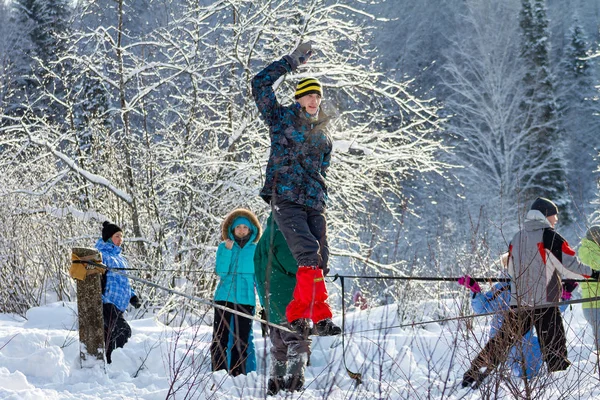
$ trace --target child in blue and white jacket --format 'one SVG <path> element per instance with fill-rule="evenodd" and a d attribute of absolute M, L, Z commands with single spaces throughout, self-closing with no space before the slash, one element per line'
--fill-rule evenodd
<path fill-rule="evenodd" d="M 117 348 L 122 348 L 131 336 L 131 328 L 124 318 L 123 314 L 129 304 L 139 309 L 141 303 L 131 286 L 126 273 L 128 266 L 127 260 L 121 254 L 121 246 L 123 239 L 123 234 L 121 228 L 105 220 L 103 224 L 102 237 L 96 241 L 95 247 L 101 252 L 103 262 L 108 268 L 102 279 L 102 294 L 106 357 L 107 363 L 112 363 L 112 351 Z"/>
<path fill-rule="evenodd" d="M 500 282 L 493 285 L 491 290 L 482 293 L 479 284 L 472 278 L 468 275 L 458 279 L 458 284 L 464 286 L 472 291 L 471 303 L 473 310 L 476 314 L 496 313 L 493 317 L 490 328 L 490 337 L 495 336 L 500 329 L 503 321 L 503 317 L 501 312 L 509 309 L 510 299 L 510 282 Z M 525 334 L 520 343 L 511 348 L 507 361 L 511 368 L 513 375 L 517 377 L 530 379 L 538 375 L 543 363 L 543 359 L 538 338 L 531 329 Z M 563 286 L 562 300 L 570 300 L 572 292 L 578 285 L 576 282 L 565 280 Z M 561 312 L 566 310 L 567 305 L 560 306 Z"/>

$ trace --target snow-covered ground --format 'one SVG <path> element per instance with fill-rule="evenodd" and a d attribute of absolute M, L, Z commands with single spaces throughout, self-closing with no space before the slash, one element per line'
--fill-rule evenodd
<path fill-rule="evenodd" d="M 234 398 L 255 399 L 265 398 L 268 340 L 261 337 L 259 324 L 255 324 L 255 342 L 258 355 L 258 372 L 234 378 L 222 372 L 209 373 L 208 345 L 211 337 L 211 328 L 207 326 L 192 326 L 184 328 L 170 328 L 152 318 L 129 321 L 134 334 L 125 348 L 113 352 L 113 363 L 104 369 L 100 364 L 84 368 L 80 367 L 76 312 L 76 304 L 59 302 L 29 310 L 26 320 L 10 315 L 0 315 L 0 399 L 28 400 L 51 399 L 230 399 Z M 329 399 L 442 399 L 516 398 L 555 399 L 560 398 L 595 399 L 600 397 L 597 356 L 592 347 L 591 335 L 578 304 L 566 312 L 565 323 L 567 327 L 570 359 L 573 363 L 569 371 L 542 376 L 526 385 L 519 379 L 504 379 L 498 388 L 492 380 L 479 391 L 459 388 L 460 378 L 487 330 L 485 318 L 475 318 L 473 330 L 467 331 L 464 321 L 425 325 L 412 328 L 384 328 L 400 324 L 395 306 L 380 307 L 346 314 L 346 360 L 349 370 L 362 373 L 363 383 L 357 386 L 347 373 L 342 360 L 341 338 L 314 338 L 311 365 L 307 368 L 305 391 L 292 394 L 283 392 L 275 398 Z M 459 310 L 458 300 L 448 306 Z"/>

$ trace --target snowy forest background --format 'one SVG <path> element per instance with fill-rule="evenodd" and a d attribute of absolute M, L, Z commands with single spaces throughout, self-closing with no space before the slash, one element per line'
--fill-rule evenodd
<path fill-rule="evenodd" d="M 599 85 L 600 3 L 593 0 L 420 0 L 366 1 L 278 0 L 132 0 L 0 0 L 0 281 L 0 312 L 23 314 L 30 308 L 53 300 L 74 300 L 74 284 L 68 274 L 71 247 L 92 247 L 106 218 L 125 230 L 124 253 L 139 277 L 210 300 L 215 283 L 213 262 L 223 216 L 235 207 L 250 207 L 264 222 L 269 210 L 258 195 L 268 154 L 268 132 L 250 95 L 250 79 L 263 67 L 293 50 L 302 40 L 314 40 L 317 53 L 306 66 L 282 81 L 276 93 L 283 104 L 292 101 L 295 81 L 312 74 L 324 83 L 324 106 L 333 119 L 334 154 L 328 178 L 330 190 L 328 225 L 334 273 L 378 275 L 455 276 L 466 273 L 495 277 L 499 267 L 491 265 L 504 250 L 532 200 L 539 195 L 553 199 L 561 209 L 558 230 L 576 247 L 586 228 L 598 217 Z M 435 285 L 392 281 L 352 280 L 350 290 L 361 290 L 373 305 L 399 301 L 401 313 L 424 312 L 410 304 L 453 295 Z M 146 304 L 137 313 L 157 312 L 165 323 L 177 322 L 198 311 L 198 306 L 153 288 L 135 286 Z M 332 284 L 333 302 L 339 306 L 341 297 L 336 281 Z"/>

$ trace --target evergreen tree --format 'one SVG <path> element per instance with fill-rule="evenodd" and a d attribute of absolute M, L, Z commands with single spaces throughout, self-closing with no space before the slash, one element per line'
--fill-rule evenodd
<path fill-rule="evenodd" d="M 16 91 L 20 92 L 18 98 L 22 103 L 26 102 L 31 103 L 31 99 L 38 99 L 42 94 L 42 88 L 52 91 L 58 101 L 44 102 L 38 102 L 35 108 L 29 110 L 38 113 L 43 113 L 51 119 L 60 118 L 64 115 L 64 108 L 59 105 L 61 99 L 64 95 L 64 78 L 56 80 L 56 76 L 63 77 L 69 74 L 68 67 L 64 62 L 57 66 L 57 61 L 66 53 L 70 36 L 70 26 L 71 8 L 67 0 L 16 0 L 14 7 L 23 33 L 29 40 L 30 44 L 22 56 L 22 63 L 20 67 L 20 77 L 15 81 L 17 85 Z M 23 112 L 24 104 L 18 108 Z"/>
<path fill-rule="evenodd" d="M 44 65 L 56 60 L 66 49 L 67 36 L 69 33 L 69 28 L 70 8 L 67 1 L 63 0 L 18 0 L 22 5 L 27 7 L 28 15 L 34 22 L 33 28 L 30 34 L 32 42 L 35 43 L 36 56 L 40 58 Z"/>
<path fill-rule="evenodd" d="M 559 131 L 559 124 L 553 79 L 550 70 L 548 21 L 545 0 L 522 0 L 522 6 L 520 18 L 520 26 L 522 30 L 522 46 L 521 57 L 525 66 L 525 72 L 523 80 L 525 91 L 521 106 L 523 112 L 522 129 L 525 135 L 532 135 L 535 139 L 529 148 L 524 149 L 523 157 L 530 157 L 530 154 L 538 154 L 548 161 L 543 167 L 532 162 L 526 176 L 522 177 L 533 188 L 524 193 L 524 203 L 528 205 L 531 200 L 539 195 L 553 199 L 563 211 L 563 219 L 570 219 L 570 200 L 566 184 L 566 168 L 563 156 L 564 148 L 564 142 L 560 141 L 562 135 Z"/>
<path fill-rule="evenodd" d="M 576 202 L 580 204 L 584 215 L 589 215 L 591 211 L 590 201 L 594 198 L 596 187 L 596 179 L 591 178 L 597 165 L 594 159 L 600 146 L 600 137 L 597 133 L 598 125 L 598 107 L 594 60 L 590 59 L 591 51 L 586 33 L 578 18 L 574 17 L 571 28 L 566 36 L 567 44 L 560 67 L 560 76 L 558 87 L 558 99 L 562 130 L 566 133 L 565 137 L 569 138 L 567 153 L 567 158 L 570 164 L 569 173 L 569 186 Z"/>

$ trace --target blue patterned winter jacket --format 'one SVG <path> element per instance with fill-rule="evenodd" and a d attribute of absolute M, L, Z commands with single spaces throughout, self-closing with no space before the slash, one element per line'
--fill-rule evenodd
<path fill-rule="evenodd" d="M 121 274 L 127 274 L 127 270 L 119 270 L 119 273 L 114 273 L 109 269 L 119 269 L 128 268 L 128 264 L 126 260 L 121 254 L 121 248 L 110 242 L 104 242 L 101 237 L 96 243 L 95 246 L 102 254 L 103 263 L 108 267 L 106 274 L 106 284 L 102 296 L 103 303 L 115 304 L 116 308 L 123 312 L 125 311 L 131 298 L 135 293 L 130 284 L 128 277 Z"/>
<path fill-rule="evenodd" d="M 310 117 L 298 102 L 285 107 L 279 104 L 272 86 L 282 76 L 292 70 L 286 60 L 282 59 L 272 63 L 254 77 L 252 81 L 252 93 L 262 118 L 266 121 L 270 130 L 271 149 L 266 171 L 265 183 L 260 193 L 261 197 L 269 203 L 273 197 L 286 200 L 318 210 L 325 209 L 327 199 L 326 172 L 330 162 L 332 147 L 332 141 L 325 129 L 329 119 L 321 109 L 316 119 Z"/>

